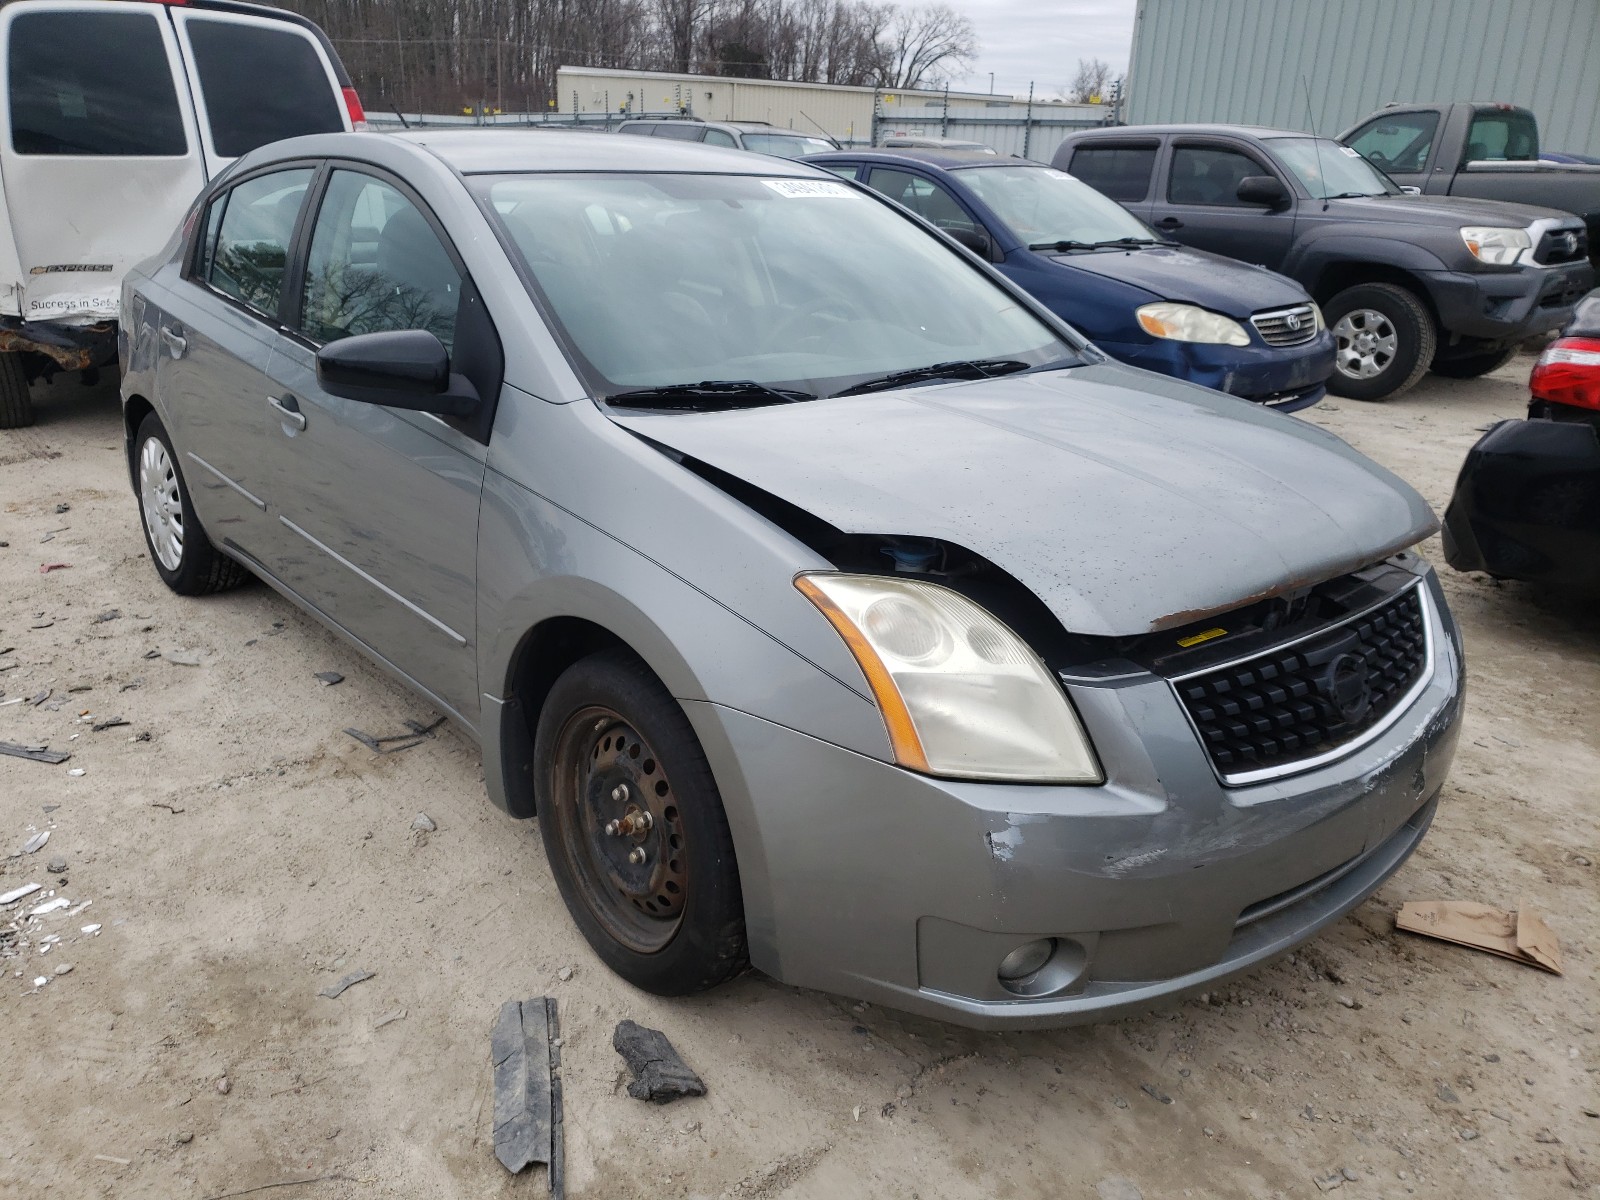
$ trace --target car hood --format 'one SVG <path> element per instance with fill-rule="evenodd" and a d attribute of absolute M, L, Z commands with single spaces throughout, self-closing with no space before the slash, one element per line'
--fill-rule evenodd
<path fill-rule="evenodd" d="M 1405 220 L 1415 224 L 1443 227 L 1459 227 L 1472 224 L 1525 227 L 1536 220 L 1559 218 L 1572 222 L 1578 221 L 1572 214 L 1553 209 L 1502 201 L 1452 196 L 1418 195 L 1339 199 L 1328 201 L 1327 218 L 1347 217 L 1364 221 Z M 1319 216 L 1318 206 L 1314 203 L 1301 210 Z"/>
<path fill-rule="evenodd" d="M 1310 302 L 1308 296 L 1298 284 L 1275 272 L 1195 249 L 1163 246 L 1126 251 L 1090 251 L 1044 256 L 1065 270 L 1082 271 L 1140 288 L 1162 299 L 1191 303 L 1234 317 L 1248 317 L 1252 312 Z"/>
<path fill-rule="evenodd" d="M 1405 483 L 1324 430 L 1188 384 L 1109 363 L 1065 370 L 732 412 L 683 414 L 611 413 L 621 427 L 792 503 L 844 532 L 934 537 L 977 552 L 1027 585 L 1071 632 L 1124 637 L 1172 627 L 1362 567 L 1421 540 L 1438 528 L 1426 502 Z"/>

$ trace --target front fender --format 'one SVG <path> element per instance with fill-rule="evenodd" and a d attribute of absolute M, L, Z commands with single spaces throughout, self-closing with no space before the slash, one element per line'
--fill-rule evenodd
<path fill-rule="evenodd" d="M 1450 256 L 1454 265 L 1428 246 L 1401 240 L 1402 232 L 1398 227 L 1389 237 L 1375 237 L 1369 232 L 1360 232 L 1361 227 L 1330 227 L 1314 230 L 1296 242 L 1282 269 L 1316 296 L 1318 282 L 1332 268 L 1357 263 L 1376 265 L 1413 273 L 1455 270 L 1459 268 L 1458 256 Z M 1435 235 L 1434 229 L 1422 232 Z"/>

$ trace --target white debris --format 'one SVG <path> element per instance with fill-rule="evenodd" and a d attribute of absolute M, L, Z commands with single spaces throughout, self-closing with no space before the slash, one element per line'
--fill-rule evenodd
<path fill-rule="evenodd" d="M 68 770 L 68 775 L 72 777 L 80 777 L 84 776 L 86 772 L 83 768 L 73 768 Z"/>
<path fill-rule="evenodd" d="M 437 827 L 435 822 L 425 813 L 419 812 L 416 816 L 411 824 L 411 828 L 416 831 L 425 832 L 431 832 L 436 831 Z"/>
<path fill-rule="evenodd" d="M 33 978 L 33 986 L 36 988 L 42 987 L 49 983 L 50 981 L 49 977 L 43 976 Z"/>
<path fill-rule="evenodd" d="M 29 895 L 40 890 L 42 885 L 35 883 L 31 883 L 10 891 L 0 894 L 0 905 L 8 905 Z"/>
<path fill-rule="evenodd" d="M 74 969 L 73 964 L 64 962 L 58 964 L 53 971 L 56 976 L 62 976 L 68 974 Z"/>
<path fill-rule="evenodd" d="M 28 916 L 33 917 L 41 916 L 68 908 L 72 904 L 69 899 L 59 896 L 55 898 L 37 906 L 28 912 Z"/>
<path fill-rule="evenodd" d="M 78 915 L 92 905 L 93 900 L 85 900 L 69 910 L 66 914 L 68 918 Z"/>
<path fill-rule="evenodd" d="M 22 853 L 27 854 L 35 853 L 49 841 L 50 831 L 46 830 L 35 834 L 22 846 Z"/>
<path fill-rule="evenodd" d="M 81 927 L 80 932 L 87 935 L 97 934 L 103 926 L 98 923 L 85 925 Z"/>

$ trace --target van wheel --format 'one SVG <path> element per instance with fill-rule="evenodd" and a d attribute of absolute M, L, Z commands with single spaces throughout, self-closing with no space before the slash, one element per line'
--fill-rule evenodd
<path fill-rule="evenodd" d="M 151 559 L 167 587 L 182 595 L 204 595 L 233 588 L 249 577 L 244 568 L 215 549 L 197 519 L 168 434 L 153 412 L 142 420 L 136 436 L 134 467 L 143 528 Z"/>
<path fill-rule="evenodd" d="M 1383 282 L 1353 286 L 1335 295 L 1323 309 L 1336 343 L 1335 371 L 1326 384 L 1330 392 L 1343 397 L 1371 401 L 1387 400 L 1413 386 L 1429 368 L 1435 353 L 1437 337 L 1432 318 L 1420 300 L 1407 289 Z"/>
<path fill-rule="evenodd" d="M 681 707 L 642 662 L 624 650 L 606 650 L 579 661 L 558 677 L 541 710 L 535 737 L 535 782 L 538 820 L 550 867 L 572 918 L 598 956 L 629 983 L 657 995 L 683 995 L 705 990 L 732 978 L 748 965 L 741 890 L 731 835 L 710 766 Z"/>
<path fill-rule="evenodd" d="M 14 352 L 0 353 L 0 429 L 20 428 L 32 425 L 35 417 L 26 371 L 20 354 Z"/>
<path fill-rule="evenodd" d="M 1435 361 L 1432 366 L 1433 373 L 1447 378 L 1464 379 L 1476 378 L 1498 369 L 1513 360 L 1520 351 L 1520 345 L 1514 344 L 1492 352 L 1448 358 Z"/>

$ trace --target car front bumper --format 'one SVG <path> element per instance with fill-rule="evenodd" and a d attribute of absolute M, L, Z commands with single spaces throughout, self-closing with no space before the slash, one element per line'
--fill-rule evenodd
<path fill-rule="evenodd" d="M 1285 412 L 1299 411 L 1316 403 L 1325 395 L 1324 383 L 1334 370 L 1336 349 L 1331 334 L 1325 330 L 1309 342 L 1294 347 L 1271 347 L 1254 343 L 1244 347 L 1190 343 L 1159 339 L 1144 343 L 1096 342 L 1107 354 L 1132 365 L 1216 389 Z"/>
<path fill-rule="evenodd" d="M 1228 789 L 1219 782 L 1169 683 L 1145 674 L 1067 687 L 1108 770 L 1100 787 L 1027 786 L 932 779 L 831 745 L 753 716 L 707 702 L 685 704 L 719 781 L 738 850 L 753 963 L 778 979 L 980 1028 L 1050 1027 L 1106 1019 L 1180 993 L 1207 987 L 1290 948 L 1360 903 L 1410 855 L 1426 829 L 1453 756 L 1461 710 L 1461 648 L 1435 579 L 1429 574 L 1434 672 L 1421 694 L 1382 736 L 1332 764 L 1258 784 Z M 1021 943 L 1057 938 L 1057 957 L 1042 975 L 1053 991 L 1019 998 L 997 979 L 998 962 Z"/>
<path fill-rule="evenodd" d="M 1586 262 L 1547 268 L 1528 267 L 1497 273 L 1422 272 L 1445 333 L 1500 343 L 1537 335 L 1564 326 L 1571 317 L 1576 305 L 1594 285 L 1594 272 Z"/>
<path fill-rule="evenodd" d="M 1446 560 L 1459 571 L 1485 571 L 1499 577 L 1533 581 L 1556 581 L 1583 588 L 1600 588 L 1600 430 L 1587 421 L 1537 419 L 1500 421 L 1471 449 L 1462 467 L 1443 523 Z"/>

